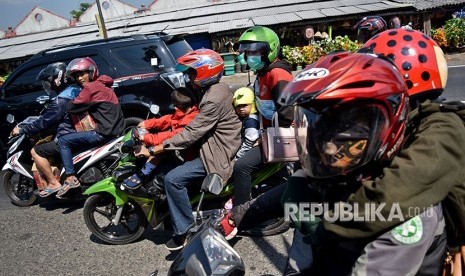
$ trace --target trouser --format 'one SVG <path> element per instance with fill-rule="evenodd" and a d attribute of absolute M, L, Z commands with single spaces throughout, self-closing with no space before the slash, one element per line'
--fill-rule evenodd
<path fill-rule="evenodd" d="M 248 201 L 243 204 L 236 206 L 232 209 L 234 221 L 239 230 L 244 230 L 252 228 L 270 219 L 283 217 L 284 211 L 280 201 L 282 195 L 287 183 L 285 182 L 271 189 L 252 200 Z"/>
<path fill-rule="evenodd" d="M 233 206 L 241 205 L 252 199 L 251 198 L 252 174 L 264 166 L 264 163 L 262 158 L 261 147 L 257 146 L 252 148 L 236 161 L 233 171 L 234 195 Z"/>
<path fill-rule="evenodd" d="M 167 173 L 164 179 L 165 189 L 167 199 L 169 207 L 169 211 L 171 216 L 175 235 L 184 235 L 195 223 L 192 213 L 192 209 L 188 195 L 187 185 L 197 183 L 201 183 L 207 174 L 203 163 L 201 159 L 198 158 L 191 161 L 188 161 Z"/>
<path fill-rule="evenodd" d="M 68 176 L 75 173 L 73 162 L 73 155 L 72 150 L 77 151 L 75 150 L 83 151 L 83 149 L 87 149 L 101 144 L 112 138 L 110 137 L 105 137 L 95 131 L 86 131 L 82 132 L 75 132 L 60 136 L 57 143 L 60 154 L 65 172 Z"/>

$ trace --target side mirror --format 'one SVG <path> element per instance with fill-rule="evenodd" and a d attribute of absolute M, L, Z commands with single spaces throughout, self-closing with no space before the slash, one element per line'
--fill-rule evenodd
<path fill-rule="evenodd" d="M 6 118 L 6 121 L 11 124 L 15 122 L 15 118 L 14 115 L 10 114 L 8 114 Z"/>
<path fill-rule="evenodd" d="M 222 191 L 223 187 L 223 180 L 220 175 L 219 175 L 215 173 L 210 173 L 212 174 L 207 175 L 204 180 L 203 180 L 201 189 L 202 191 L 206 191 L 215 195 L 217 195 Z"/>
<path fill-rule="evenodd" d="M 40 96 L 36 98 L 36 102 L 42 105 L 43 104 L 44 104 L 50 100 L 50 97 L 47 95 L 44 95 Z"/>
<path fill-rule="evenodd" d="M 160 109 L 158 105 L 154 104 L 151 104 L 150 107 L 150 111 L 151 113 L 156 115 L 157 114 L 158 114 Z"/>

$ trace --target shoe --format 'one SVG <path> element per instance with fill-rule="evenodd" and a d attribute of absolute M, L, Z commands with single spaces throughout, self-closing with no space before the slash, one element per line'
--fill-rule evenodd
<path fill-rule="evenodd" d="M 165 245 L 166 248 L 171 251 L 176 251 L 181 249 L 186 245 L 187 241 L 187 234 L 182 234 L 184 235 L 174 235 Z"/>
<path fill-rule="evenodd" d="M 140 172 L 136 173 L 123 180 L 122 184 L 125 188 L 133 190 L 138 188 L 145 182 L 146 176 Z"/>
<path fill-rule="evenodd" d="M 38 193 L 39 196 L 43 198 L 47 197 L 51 195 L 60 191 L 61 190 L 61 186 L 57 188 L 52 189 L 54 188 L 48 188 L 48 187 Z"/>
<path fill-rule="evenodd" d="M 223 219 L 219 222 L 218 229 L 224 236 L 226 240 L 230 240 L 235 237 L 238 231 L 237 227 L 235 227 L 234 222 L 234 220 L 231 212 L 226 212 L 226 213 Z"/>
<path fill-rule="evenodd" d="M 75 188 L 80 187 L 80 184 L 77 178 L 75 176 L 72 181 L 68 182 L 69 181 L 65 181 L 64 183 L 61 187 L 60 191 L 57 193 L 56 197 L 59 198 L 60 198 L 65 194 L 71 189 Z"/>

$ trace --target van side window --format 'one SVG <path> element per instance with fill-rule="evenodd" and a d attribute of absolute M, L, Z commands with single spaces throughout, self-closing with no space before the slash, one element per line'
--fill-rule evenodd
<path fill-rule="evenodd" d="M 115 48 L 113 51 L 116 57 L 126 65 L 134 70 L 147 72 L 155 69 L 151 65 L 151 58 L 157 58 L 157 63 L 166 67 L 173 67 L 174 65 L 173 58 L 169 55 L 171 55 L 164 47 L 160 47 L 163 43 L 157 44 L 149 44 L 135 45 L 124 47 Z"/>
<path fill-rule="evenodd" d="M 8 87 L 5 88 L 5 98 L 8 98 L 20 96 L 31 93 L 38 92 L 43 90 L 41 83 L 36 81 L 37 76 L 42 69 L 46 67 L 46 65 L 40 65 L 38 66 L 32 67 L 18 75 L 13 78 L 15 78 Z"/>

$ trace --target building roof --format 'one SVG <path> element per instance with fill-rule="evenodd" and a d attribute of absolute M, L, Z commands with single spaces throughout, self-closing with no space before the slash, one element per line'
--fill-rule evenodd
<path fill-rule="evenodd" d="M 14 30 L 16 35 L 20 35 L 32 33 L 42 32 L 50 30 L 59 29 L 69 27 L 69 21 L 65 18 L 39 6 L 35 6 L 29 14 L 16 26 Z"/>
<path fill-rule="evenodd" d="M 124 17 L 130 14 L 134 14 L 134 12 L 138 11 L 138 8 L 128 4 L 122 2 L 118 0 L 106 0 L 101 2 L 102 17 L 106 20 Z M 94 23 L 96 19 L 95 20 L 95 15 L 98 15 L 98 7 L 95 1 L 79 18 L 79 22 L 84 23 Z"/>
<path fill-rule="evenodd" d="M 156 9 L 140 14 L 133 14 L 106 21 L 107 32 L 109 37 L 137 34 L 146 34 L 164 31 L 171 34 L 188 33 L 214 33 L 245 29 L 254 25 L 268 25 L 287 24 L 302 21 L 320 21 L 324 19 L 357 17 L 362 14 L 368 14 L 394 12 L 401 10 L 408 11 L 413 11 L 420 8 L 420 2 L 434 2 L 432 1 L 397 0 L 296 0 L 292 1 L 284 0 L 227 0 L 219 1 L 207 0 L 197 1 L 187 0 L 186 4 L 175 9 L 169 7 L 161 10 L 161 3 L 172 2 L 157 0 L 150 6 Z M 0 59 L 7 59 L 18 58 L 34 54 L 42 50 L 79 41 L 88 41 L 100 39 L 97 25 L 93 22 L 78 22 L 75 27 L 14 37 L 0 40 Z M 465 0 L 444 0 L 435 1 L 434 5 L 463 4 Z M 184 1 L 173 1 L 179 4 Z M 26 43 L 29 47 L 23 47 Z"/>

